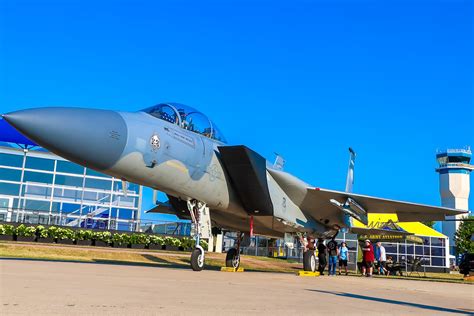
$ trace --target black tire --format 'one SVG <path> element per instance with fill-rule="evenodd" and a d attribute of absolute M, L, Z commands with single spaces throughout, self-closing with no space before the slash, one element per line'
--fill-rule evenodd
<path fill-rule="evenodd" d="M 226 255 L 226 267 L 231 267 L 237 269 L 240 265 L 240 256 L 236 248 L 232 248 L 230 249 L 229 249 Z"/>
<path fill-rule="evenodd" d="M 191 266 L 194 272 L 195 271 L 200 271 L 203 269 L 204 265 L 204 259 L 203 257 L 204 255 L 199 248 L 195 248 L 192 252 L 191 257 Z"/>
<path fill-rule="evenodd" d="M 307 250 L 303 255 L 303 267 L 304 271 L 306 271 L 315 272 L 317 269 L 317 263 L 316 258 L 314 254 L 314 250 Z"/>

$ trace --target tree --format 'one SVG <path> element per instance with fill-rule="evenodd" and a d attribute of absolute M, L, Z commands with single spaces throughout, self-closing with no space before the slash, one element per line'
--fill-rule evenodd
<path fill-rule="evenodd" d="M 427 222 L 422 222 L 423 224 L 431 228 L 433 228 L 433 226 L 434 226 L 436 222 L 434 221 L 425 221 Z"/>
<path fill-rule="evenodd" d="M 454 237 L 455 241 L 455 246 L 457 254 L 461 254 L 466 252 L 470 253 L 474 253 L 474 241 L 471 240 L 472 236 L 474 233 L 474 216 L 470 216 L 467 220 L 463 220 L 460 225 Z"/>

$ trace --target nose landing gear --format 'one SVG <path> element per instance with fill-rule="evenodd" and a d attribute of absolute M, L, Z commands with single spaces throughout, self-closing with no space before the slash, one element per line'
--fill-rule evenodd
<path fill-rule="evenodd" d="M 196 200 L 192 200 L 187 202 L 187 206 L 190 213 L 194 228 L 195 229 L 191 231 L 195 241 L 195 247 L 191 255 L 191 266 L 194 271 L 199 271 L 203 270 L 204 266 L 205 258 L 205 253 L 204 249 L 200 245 L 201 233 L 201 223 L 204 213 L 207 208 L 207 216 L 208 214 L 208 209 L 205 203 Z"/>

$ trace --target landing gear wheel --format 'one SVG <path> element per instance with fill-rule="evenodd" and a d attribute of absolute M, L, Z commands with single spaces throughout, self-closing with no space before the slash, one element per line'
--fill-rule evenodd
<path fill-rule="evenodd" d="M 236 248 L 232 248 L 228 250 L 226 257 L 226 267 L 231 267 L 237 270 L 240 264 L 240 254 L 239 254 L 237 249 Z"/>
<path fill-rule="evenodd" d="M 307 250 L 303 255 L 303 265 L 304 271 L 306 271 L 315 272 L 317 268 L 317 264 L 315 255 L 314 254 L 314 250 Z"/>
<path fill-rule="evenodd" d="M 193 249 L 191 256 L 191 266 L 194 272 L 195 271 L 200 271 L 203 269 L 204 265 L 204 258 L 205 260 L 204 250 L 200 247 Z"/>

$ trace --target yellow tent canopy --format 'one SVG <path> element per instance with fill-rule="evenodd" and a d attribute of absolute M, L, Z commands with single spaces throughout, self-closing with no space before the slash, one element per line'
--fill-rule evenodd
<path fill-rule="evenodd" d="M 367 239 L 385 241 L 393 241 L 404 240 L 417 243 L 423 243 L 423 239 L 417 236 L 437 237 L 446 238 L 446 236 L 420 222 L 398 222 L 398 218 L 396 214 L 376 213 L 368 213 L 368 225 L 365 225 L 357 220 L 353 219 L 353 231 L 358 234 L 360 239 Z"/>

